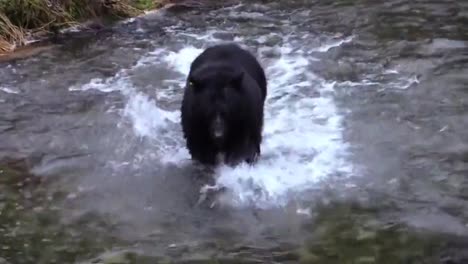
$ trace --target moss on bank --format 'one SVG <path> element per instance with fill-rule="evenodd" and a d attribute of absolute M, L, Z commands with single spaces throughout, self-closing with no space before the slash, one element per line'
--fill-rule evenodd
<path fill-rule="evenodd" d="M 52 32 L 56 32 L 62 28 L 72 26 L 84 21 L 99 17 L 103 17 L 112 19 L 116 19 L 132 17 L 140 14 L 145 10 L 153 9 L 163 5 L 167 1 L 163 0 L 0 0 L 0 54 L 6 52 L 13 50 L 15 46 L 21 46 L 26 44 L 26 35 L 31 34 Z"/>

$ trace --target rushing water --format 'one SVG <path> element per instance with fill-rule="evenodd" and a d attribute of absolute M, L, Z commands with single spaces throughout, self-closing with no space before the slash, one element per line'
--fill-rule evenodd
<path fill-rule="evenodd" d="M 0 262 L 15 263 L 158 263 L 171 260 L 198 264 L 214 258 L 237 263 L 401 263 L 467 263 L 468 208 L 466 199 L 468 164 L 467 109 L 468 5 L 461 1 L 394 1 L 293 1 L 239 4 L 212 10 L 200 9 L 174 13 L 162 11 L 124 22 L 96 36 L 64 39 L 56 46 L 30 58 L 2 64 L 0 68 L 0 216 Z M 254 53 L 265 68 L 268 83 L 262 156 L 256 166 L 220 167 L 211 172 L 192 165 L 181 132 L 179 111 L 183 86 L 191 61 L 209 45 L 234 40 Z M 227 192 L 198 204 L 201 193 L 211 186 L 225 186 Z"/>

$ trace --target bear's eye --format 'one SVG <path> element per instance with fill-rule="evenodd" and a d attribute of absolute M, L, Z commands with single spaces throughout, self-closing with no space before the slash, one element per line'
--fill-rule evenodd
<path fill-rule="evenodd" d="M 197 92 L 201 90 L 202 88 L 202 86 L 200 82 L 197 82 L 193 80 L 190 80 L 188 84 L 190 88 Z"/>
<path fill-rule="evenodd" d="M 189 88 L 196 90 L 198 88 L 195 82 L 193 81 L 189 81 L 188 85 L 189 83 Z"/>

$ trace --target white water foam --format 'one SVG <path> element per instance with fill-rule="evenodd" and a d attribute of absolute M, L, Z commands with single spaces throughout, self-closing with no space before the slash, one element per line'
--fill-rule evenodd
<path fill-rule="evenodd" d="M 253 201 L 257 206 L 267 206 L 283 204 L 287 201 L 286 197 L 288 193 L 307 189 L 319 181 L 340 171 L 350 172 L 352 168 L 343 157 L 347 147 L 342 138 L 341 125 L 341 118 L 338 114 L 332 97 L 325 94 L 333 90 L 334 83 L 328 83 L 321 81 L 315 76 L 307 73 L 310 59 L 303 57 L 304 52 L 292 53 L 292 47 L 281 47 L 281 57 L 272 64 L 266 67 L 269 83 L 268 97 L 265 109 L 265 118 L 264 141 L 262 145 L 262 157 L 254 167 L 244 164 L 233 168 L 226 166 L 221 166 L 217 172 L 217 184 L 228 187 L 235 199 L 231 201 L 238 205 L 248 204 Z M 202 50 L 188 46 L 176 53 L 171 52 L 163 59 L 174 69 L 180 72 L 185 77 L 192 61 Z M 322 95 L 316 98 L 303 97 L 299 99 L 292 99 L 304 89 L 312 89 L 311 85 L 316 85 Z M 298 78 L 306 74 L 307 81 L 296 82 Z M 178 149 L 179 155 L 170 155 L 174 163 L 174 156 L 185 158 Z M 323 49 L 327 50 L 336 43 Z M 263 195 L 259 196 L 258 189 Z"/>
<path fill-rule="evenodd" d="M 295 54 L 287 46 L 281 49 L 281 58 L 265 69 L 269 79 L 269 99 L 266 105 L 265 124 L 264 135 L 265 139 L 262 145 L 262 155 L 274 157 L 269 159 L 262 159 L 253 167 L 245 164 L 233 169 L 226 166 L 221 167 L 218 172 L 219 176 L 218 183 L 233 190 L 236 204 L 241 205 L 253 202 L 258 206 L 285 205 L 288 193 L 302 191 L 314 186 L 318 182 L 340 171 L 351 172 L 352 168 L 343 157 L 347 147 L 342 138 L 341 125 L 341 118 L 338 114 L 332 97 L 326 93 L 332 91 L 334 84 L 321 81 L 312 74 L 307 74 L 310 60 L 303 57 L 303 52 Z M 303 97 L 293 100 L 289 98 L 300 93 L 301 89 L 310 89 L 315 85 L 321 95 L 315 98 Z M 297 82 L 301 75 L 306 75 L 307 81 Z M 280 97 L 275 100 L 270 98 Z"/>
<path fill-rule="evenodd" d="M 135 93 L 130 96 L 129 101 L 126 106 L 124 110 L 124 115 L 128 117 L 132 120 L 133 128 L 140 136 L 151 137 L 158 134 L 166 125 L 166 122 L 179 122 L 179 117 L 178 113 L 164 110 L 155 106 L 157 105 L 155 101 L 148 98 L 145 94 L 141 93 Z M 141 118 L 141 113 L 146 113 L 144 114 L 152 118 Z"/>
<path fill-rule="evenodd" d="M 333 48 L 338 47 L 346 43 L 348 43 L 352 41 L 354 37 L 355 36 L 350 36 L 344 39 L 336 40 L 331 43 L 323 45 L 317 48 L 312 49 L 312 51 L 322 52 L 326 52 Z"/>
<path fill-rule="evenodd" d="M 9 87 L 1 87 L 0 85 L 0 91 L 7 93 L 14 94 L 19 94 L 20 92 L 17 88 Z"/>
<path fill-rule="evenodd" d="M 340 172 L 351 173 L 353 167 L 346 160 L 347 146 L 342 137 L 342 118 L 338 113 L 332 97 L 334 83 L 327 83 L 311 73 L 308 67 L 317 60 L 304 52 L 285 45 L 279 48 L 281 56 L 268 65 L 264 64 L 269 83 L 265 114 L 264 140 L 262 144 L 262 155 L 257 164 L 253 166 L 242 164 L 236 167 L 220 166 L 216 171 L 217 185 L 226 186 L 231 192 L 231 204 L 240 206 L 254 203 L 258 206 L 276 206 L 285 204 L 289 193 L 301 191 L 314 186 L 316 183 Z M 170 137 L 178 137 L 176 146 L 169 148 L 163 147 L 159 150 L 163 152 L 161 162 L 179 164 L 190 158 L 180 133 L 165 128 L 174 123 L 179 127 L 179 111 L 168 111 L 159 107 L 157 102 L 135 88 L 128 77 L 128 72 L 136 70 L 140 67 L 148 67 L 157 65 L 177 71 L 179 77 L 161 81 L 175 84 L 169 88 L 156 87 L 156 97 L 164 97 L 168 89 L 176 89 L 172 92 L 182 96 L 184 82 L 191 63 L 202 49 L 188 45 L 177 51 L 158 49 L 139 61 L 134 68 L 123 70 L 110 79 L 102 80 L 94 80 L 83 86 L 70 88 L 76 90 L 98 89 L 105 92 L 119 90 L 129 99 L 122 113 L 132 124 L 136 136 L 151 138 L 161 138 L 161 133 L 166 133 Z M 314 50 L 322 52 L 351 40 L 346 39 Z M 307 90 L 316 89 L 320 93 L 318 97 L 307 96 Z"/>

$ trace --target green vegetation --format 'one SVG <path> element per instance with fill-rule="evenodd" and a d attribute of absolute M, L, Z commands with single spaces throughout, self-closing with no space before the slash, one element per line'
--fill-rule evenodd
<path fill-rule="evenodd" d="M 114 19 L 127 18 L 140 14 L 145 10 L 156 8 L 164 4 L 165 0 L 0 0 L 0 53 L 10 51 L 16 46 L 21 46 L 25 44 L 26 34 L 30 34 L 54 32 L 62 28 L 72 26 L 84 21 L 99 17 Z"/>
<path fill-rule="evenodd" d="M 133 5 L 138 9 L 143 10 L 150 10 L 155 8 L 159 5 L 158 4 L 161 4 L 161 1 L 160 1 L 157 3 L 155 1 L 149 0 L 135 0 Z"/>

